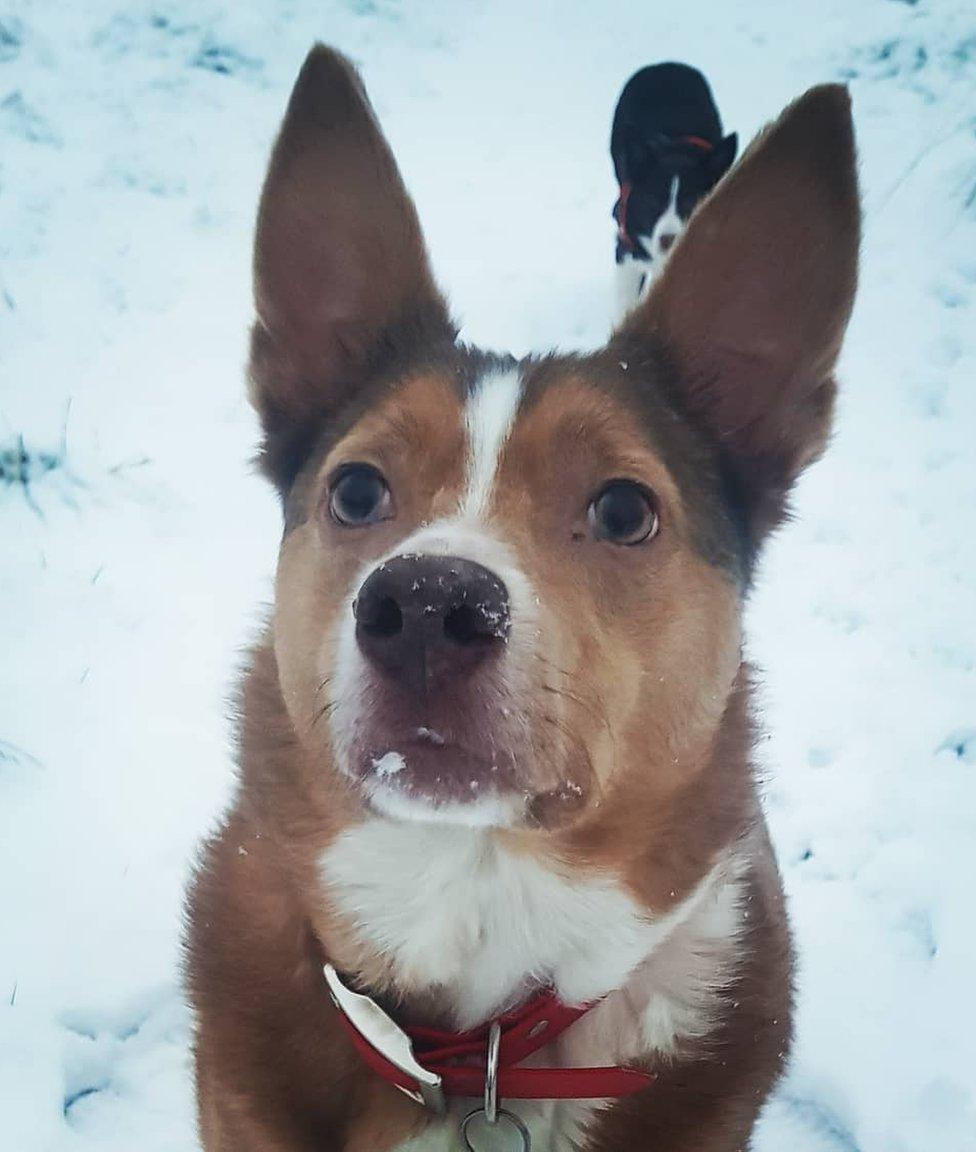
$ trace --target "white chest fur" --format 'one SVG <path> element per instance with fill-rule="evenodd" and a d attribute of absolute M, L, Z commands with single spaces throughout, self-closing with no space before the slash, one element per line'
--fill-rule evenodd
<path fill-rule="evenodd" d="M 323 857 L 320 871 L 331 901 L 344 914 L 362 942 L 390 960 L 397 985 L 409 991 L 432 991 L 451 1008 L 458 1028 L 470 1027 L 517 1004 L 541 984 L 550 983 L 567 1004 L 606 998 L 538 1056 L 538 1063 L 571 1066 L 627 1063 L 652 1052 L 672 1052 L 681 1041 L 708 1033 L 733 970 L 741 919 L 742 862 L 730 856 L 720 860 L 687 897 L 665 915 L 655 916 L 637 904 L 609 875 L 569 876 L 535 859 L 505 851 L 492 831 L 375 819 L 344 832 Z M 565 1147 L 582 1114 L 579 1105 L 518 1107 L 533 1127 L 533 1148 L 543 1152 Z M 452 1148 L 454 1124 L 444 1128 L 444 1149 Z M 424 1148 L 442 1147 L 428 1136 Z"/>

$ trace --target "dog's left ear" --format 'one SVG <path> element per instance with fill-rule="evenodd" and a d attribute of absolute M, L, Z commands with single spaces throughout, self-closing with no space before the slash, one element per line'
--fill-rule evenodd
<path fill-rule="evenodd" d="M 417 215 L 357 73 L 348 59 L 320 44 L 310 52 L 298 77 L 273 154 L 260 202 L 254 251 L 254 288 L 257 319 L 252 330 L 250 369 L 251 397 L 264 425 L 263 469 L 286 491 L 319 429 L 357 390 L 386 345 L 398 350 L 409 339 L 428 346 L 455 336 L 444 301 L 434 284 Z"/>
<path fill-rule="evenodd" d="M 708 169 L 712 183 L 716 183 L 731 167 L 736 157 L 738 144 L 737 133 L 733 132 L 721 140 L 705 158 L 704 162 Z"/>
<path fill-rule="evenodd" d="M 661 373 L 675 405 L 712 440 L 737 491 L 755 545 L 783 515 L 788 490 L 801 470 L 821 453 L 828 436 L 835 392 L 833 372 L 855 295 L 860 229 L 860 217 L 850 100 L 845 88 L 833 85 L 813 89 L 791 106 L 754 144 L 695 214 L 646 301 L 627 316 L 608 346 L 614 358 Z"/>

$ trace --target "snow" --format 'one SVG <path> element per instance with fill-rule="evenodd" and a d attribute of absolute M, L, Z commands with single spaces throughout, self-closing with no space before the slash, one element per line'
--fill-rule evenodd
<path fill-rule="evenodd" d="M 401 753 L 394 751 L 389 751 L 377 759 L 373 759 L 372 766 L 377 777 L 381 779 L 387 779 L 398 774 L 404 770 L 406 766 L 405 760 Z"/>
<path fill-rule="evenodd" d="M 268 601 L 280 519 L 272 494 L 247 466 L 256 435 L 240 376 L 249 310 L 250 229 L 269 144 L 306 47 L 321 37 L 358 59 L 424 219 L 435 266 L 471 339 L 513 351 L 598 344 L 612 312 L 612 175 L 606 148 L 613 102 L 630 72 L 653 59 L 688 59 L 709 75 L 728 127 L 746 138 L 808 84 L 847 78 L 854 94 L 867 215 L 861 294 L 843 363 L 844 390 L 834 446 L 797 492 L 797 520 L 770 547 L 749 613 L 751 655 L 763 666 L 768 808 L 800 945 L 798 1043 L 791 1073 L 762 1122 L 758 1152 L 963 1152 L 976 1148 L 976 1054 L 972 978 L 976 965 L 971 852 L 976 827 L 976 147 L 976 35 L 969 0 L 840 0 L 531 5 L 503 0 L 401 7 L 387 0 L 222 6 L 212 0 L 58 5 L 9 0 L 0 13 L 0 564 L 0 1145 L 16 1152 L 173 1152 L 194 1147 L 188 1020 L 178 985 L 181 892 L 193 850 L 231 792 L 230 695 L 239 658 Z"/>

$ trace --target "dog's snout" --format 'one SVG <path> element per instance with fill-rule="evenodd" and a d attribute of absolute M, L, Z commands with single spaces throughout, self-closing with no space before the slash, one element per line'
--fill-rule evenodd
<path fill-rule="evenodd" d="M 668 252 L 673 246 L 677 239 L 677 235 L 671 231 L 667 233 L 662 233 L 658 239 L 659 246 L 662 252 Z"/>
<path fill-rule="evenodd" d="M 427 692 L 446 680 L 468 672 L 507 641 L 510 628 L 509 594 L 502 580 L 487 567 L 459 557 L 409 553 L 392 559 L 378 566 L 364 581 L 353 605 L 358 646 L 372 663 L 416 691 Z"/>

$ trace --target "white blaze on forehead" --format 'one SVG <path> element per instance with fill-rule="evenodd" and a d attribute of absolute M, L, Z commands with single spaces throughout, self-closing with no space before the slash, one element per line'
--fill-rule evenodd
<path fill-rule="evenodd" d="M 672 180 L 669 203 L 668 207 L 668 211 L 677 215 L 677 201 L 680 185 L 680 177 L 676 175 Z"/>
<path fill-rule="evenodd" d="M 645 299 L 673 249 L 673 244 L 667 248 L 663 247 L 662 236 L 679 238 L 685 230 L 685 223 L 678 212 L 677 203 L 680 187 L 680 176 L 674 176 L 671 184 L 669 202 L 666 209 L 658 219 L 651 234 L 640 236 L 641 243 L 649 255 L 649 260 L 637 262 L 646 272 L 637 290 L 638 301 Z"/>
<path fill-rule="evenodd" d="M 465 423 L 468 444 L 466 484 L 460 507 L 461 516 L 481 519 L 487 510 L 500 456 L 511 430 L 522 394 L 522 380 L 518 368 L 514 367 L 489 371 L 477 383 L 466 404 Z"/>
<path fill-rule="evenodd" d="M 670 192 L 669 202 L 665 211 L 658 220 L 654 228 L 650 242 L 652 258 L 657 258 L 665 253 L 657 251 L 661 248 L 660 237 L 664 235 L 680 235 L 684 229 L 684 223 L 677 209 L 677 202 L 680 186 L 680 178 L 676 175 L 672 181 Z"/>

